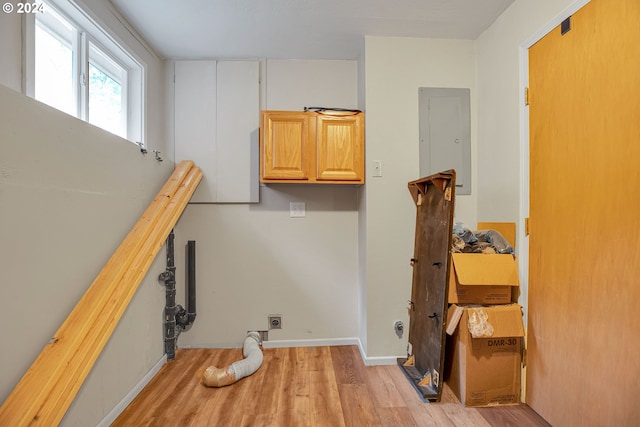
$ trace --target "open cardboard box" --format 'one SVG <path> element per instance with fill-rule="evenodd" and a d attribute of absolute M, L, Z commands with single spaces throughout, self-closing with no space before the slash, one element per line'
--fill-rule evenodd
<path fill-rule="evenodd" d="M 458 306 L 454 304 L 448 309 L 447 330 L 448 338 L 445 371 L 445 379 L 451 389 L 465 406 L 491 406 L 520 403 L 521 395 L 521 368 L 524 330 L 521 305 L 515 304 L 488 306 Z"/>
<path fill-rule="evenodd" d="M 516 258 L 510 254 L 486 254 L 464 253 L 452 253 L 449 280 L 448 302 L 460 304 L 485 304 L 489 305 L 506 304 L 517 301 L 519 289 L 518 271 Z M 483 230 L 492 229 L 500 232 L 515 248 L 515 223 L 478 223 L 478 229 Z"/>

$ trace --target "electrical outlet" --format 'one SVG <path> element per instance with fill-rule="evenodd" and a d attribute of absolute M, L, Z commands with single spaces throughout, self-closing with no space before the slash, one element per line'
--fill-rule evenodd
<path fill-rule="evenodd" d="M 269 330 L 276 329 L 282 329 L 282 316 L 280 315 L 270 315 L 269 314 L 268 319 Z"/>
<path fill-rule="evenodd" d="M 399 321 L 395 321 L 394 326 L 394 330 L 398 338 L 402 338 L 404 330 L 404 324 L 402 321 L 398 320 Z"/>
<path fill-rule="evenodd" d="M 290 217 L 293 218 L 298 218 L 305 217 L 306 215 L 306 206 L 305 202 L 290 202 Z"/>

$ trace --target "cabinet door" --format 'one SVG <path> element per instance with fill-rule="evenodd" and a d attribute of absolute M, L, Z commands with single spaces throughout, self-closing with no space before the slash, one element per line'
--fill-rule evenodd
<path fill-rule="evenodd" d="M 216 142 L 217 124 L 216 118 L 217 112 L 216 98 L 217 94 L 217 61 L 175 61 L 175 68 L 174 128 L 175 136 L 175 161 L 192 160 L 201 168 L 204 175 L 190 202 L 208 203 L 217 201 L 217 146 Z"/>
<path fill-rule="evenodd" d="M 364 182 L 364 114 L 342 113 L 318 113 L 317 118 L 316 152 L 317 158 L 317 180 Z"/>
<path fill-rule="evenodd" d="M 313 162 L 314 153 L 313 148 L 313 132 L 315 127 L 311 116 L 306 112 L 263 111 L 261 118 L 262 122 L 261 126 L 262 132 L 260 137 L 261 147 L 261 180 L 308 180 L 310 176 L 310 169 Z"/>
<path fill-rule="evenodd" d="M 259 105 L 259 62 L 242 60 L 238 61 L 217 61 L 216 136 L 217 203 L 259 202 L 257 167 L 258 149 Z"/>

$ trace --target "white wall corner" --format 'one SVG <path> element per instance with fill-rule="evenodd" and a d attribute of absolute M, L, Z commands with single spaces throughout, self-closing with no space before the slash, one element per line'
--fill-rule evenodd
<path fill-rule="evenodd" d="M 358 338 L 358 346 L 363 362 L 367 366 L 395 365 L 399 356 L 386 356 L 368 357 L 363 347 L 362 343 Z"/>

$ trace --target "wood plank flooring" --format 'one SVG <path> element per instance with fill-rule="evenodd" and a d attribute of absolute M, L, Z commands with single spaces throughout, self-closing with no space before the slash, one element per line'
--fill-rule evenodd
<path fill-rule="evenodd" d="M 224 367 L 242 358 L 242 349 L 178 349 L 175 360 L 167 363 L 147 386 L 114 422 L 111 426 L 196 427 L 223 426 L 315 427 L 386 426 L 400 427 L 413 426 L 452 427 L 456 426 L 483 427 L 497 426 L 504 427 L 549 427 L 547 423 L 526 405 L 491 408 L 465 408 L 446 385 L 441 403 L 424 403 L 397 365 L 365 367 L 356 346 L 319 347 L 282 348 L 264 349 L 264 363 L 256 373 L 232 385 L 221 388 L 207 388 L 200 383 L 201 372 L 210 365 Z"/>

